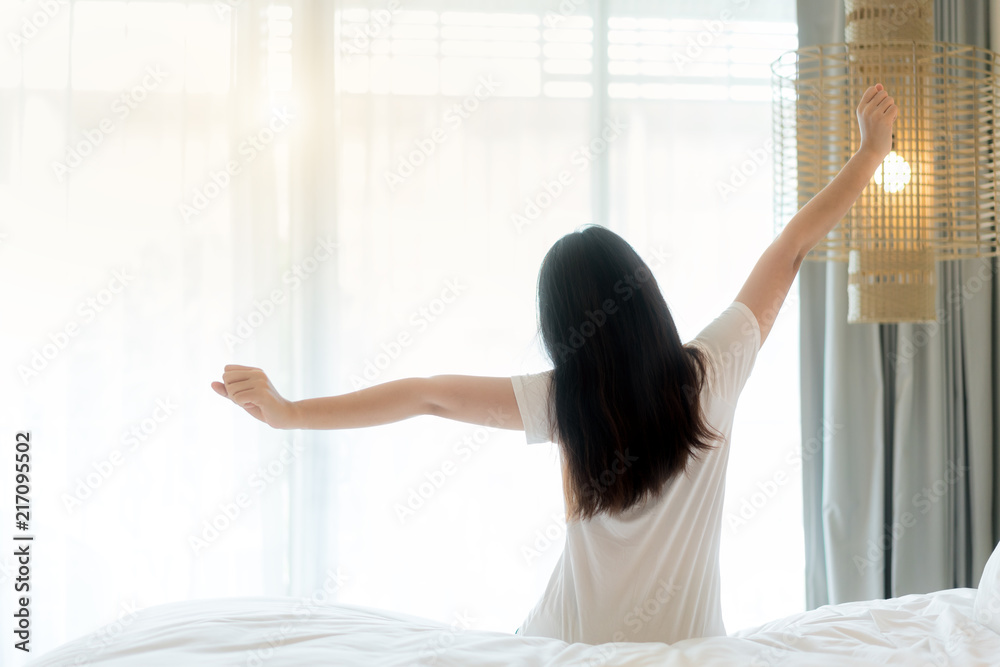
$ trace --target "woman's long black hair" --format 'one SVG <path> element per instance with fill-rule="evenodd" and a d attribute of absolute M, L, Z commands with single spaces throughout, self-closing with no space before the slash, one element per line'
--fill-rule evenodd
<path fill-rule="evenodd" d="M 683 345 L 670 312 L 650 268 L 623 238 L 600 225 L 589 225 L 558 240 L 545 255 L 538 277 L 539 324 L 543 344 L 555 367 L 551 387 L 556 437 L 562 447 L 569 485 L 567 496 L 571 515 L 583 519 L 602 512 L 617 514 L 659 493 L 667 481 L 684 470 L 690 457 L 709 447 L 718 435 L 703 416 L 699 400 L 708 362 L 700 348 Z"/>

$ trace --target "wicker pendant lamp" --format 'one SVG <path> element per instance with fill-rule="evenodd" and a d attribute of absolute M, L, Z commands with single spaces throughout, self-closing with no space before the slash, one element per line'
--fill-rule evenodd
<path fill-rule="evenodd" d="M 936 317 L 936 261 L 998 255 L 995 196 L 998 178 L 994 150 L 994 123 L 1000 79 L 1000 54 L 977 47 L 933 41 L 933 0 L 846 0 L 845 42 L 804 48 L 784 54 L 773 65 L 776 213 L 778 221 L 786 221 L 833 178 L 858 147 L 860 140 L 855 113 L 860 94 L 869 86 L 882 82 L 900 109 L 894 128 L 893 149 L 850 212 L 805 259 L 848 262 L 849 323 L 935 321 Z"/>

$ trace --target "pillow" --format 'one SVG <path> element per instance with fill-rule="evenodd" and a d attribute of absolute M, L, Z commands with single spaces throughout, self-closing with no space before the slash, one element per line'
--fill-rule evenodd
<path fill-rule="evenodd" d="M 974 604 L 974 618 L 980 623 L 989 627 L 1000 634 L 1000 544 L 998 544 L 988 561 L 983 572 L 979 585 Z"/>

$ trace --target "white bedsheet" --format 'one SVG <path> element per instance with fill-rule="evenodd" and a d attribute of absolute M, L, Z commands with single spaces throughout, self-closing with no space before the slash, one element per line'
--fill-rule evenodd
<path fill-rule="evenodd" d="M 723 637 L 688 640 L 671 645 L 659 643 L 623 643 L 594 646 L 494 632 L 466 630 L 411 616 L 350 605 L 305 608 L 298 599 L 261 597 L 187 601 L 152 607 L 138 612 L 125 631 L 108 640 L 105 633 L 96 633 L 76 639 L 27 664 L 31 667 L 90 665 L 95 667 L 218 666 L 276 667 L 306 665 L 386 667 L 418 665 L 559 667 L 573 665 L 691 667 L 810 665 L 996 666 L 1000 665 L 1000 635 L 973 620 L 974 589 L 957 589 L 922 595 L 912 595 L 890 600 L 828 606 Z"/>

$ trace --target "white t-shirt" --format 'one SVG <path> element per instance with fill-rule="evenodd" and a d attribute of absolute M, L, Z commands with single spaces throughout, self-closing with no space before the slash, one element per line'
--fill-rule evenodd
<path fill-rule="evenodd" d="M 735 301 L 692 340 L 707 352 L 710 369 L 699 399 L 709 423 L 726 439 L 689 462 L 687 472 L 670 479 L 659 497 L 613 517 L 606 514 L 567 523 L 564 550 L 540 599 L 524 620 L 517 634 L 558 638 L 568 642 L 596 643 L 657 641 L 671 643 L 690 638 L 726 634 L 721 613 L 719 551 L 726 470 L 735 406 L 760 349 L 760 328 L 748 306 Z M 546 399 L 552 371 L 511 378 L 528 443 L 553 442 L 553 417 Z"/>

